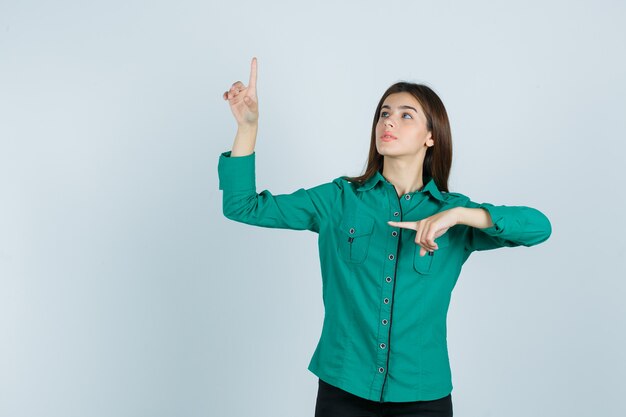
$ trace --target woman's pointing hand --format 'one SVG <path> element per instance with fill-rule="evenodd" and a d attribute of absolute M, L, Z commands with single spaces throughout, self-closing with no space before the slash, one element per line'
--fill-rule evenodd
<path fill-rule="evenodd" d="M 458 218 L 457 214 L 452 208 L 435 214 L 418 221 L 406 221 L 402 222 L 388 221 L 388 224 L 391 226 L 414 230 L 416 231 L 415 243 L 421 247 L 420 252 L 420 256 L 424 256 L 427 251 L 433 251 L 438 249 L 435 239 L 446 233 L 448 229 L 458 223 Z"/>
<path fill-rule="evenodd" d="M 233 83 L 230 89 L 223 93 L 223 99 L 229 101 L 229 105 L 238 125 L 253 125 L 258 123 L 258 100 L 256 88 L 257 76 L 257 58 L 253 57 L 251 64 L 249 83 L 247 87 L 240 81 Z"/>

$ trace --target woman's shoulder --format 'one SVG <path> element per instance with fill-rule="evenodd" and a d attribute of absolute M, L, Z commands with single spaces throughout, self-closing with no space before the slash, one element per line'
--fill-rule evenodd
<path fill-rule="evenodd" d="M 341 193 L 345 186 L 345 180 L 343 180 L 341 176 L 333 179 L 330 177 L 325 181 L 312 186 L 307 190 L 311 191 L 315 191 L 325 193 L 336 194 L 337 192 Z"/>
<path fill-rule="evenodd" d="M 448 192 L 442 191 L 441 193 L 445 200 L 446 204 L 457 206 L 462 205 L 467 202 L 471 199 L 466 195 L 459 192 Z"/>
<path fill-rule="evenodd" d="M 333 179 L 331 182 L 342 188 L 352 186 L 358 186 L 361 184 L 351 181 L 350 182 L 350 177 L 346 175 L 342 175 Z"/>

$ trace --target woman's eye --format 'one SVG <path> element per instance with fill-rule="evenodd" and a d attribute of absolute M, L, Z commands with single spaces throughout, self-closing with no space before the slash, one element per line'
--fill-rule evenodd
<path fill-rule="evenodd" d="M 385 113 L 386 114 L 388 113 L 384 111 L 382 112 L 381 113 L 381 117 L 385 117 Z M 404 115 L 408 115 L 411 119 L 413 117 L 408 113 L 403 113 L 403 117 Z"/>

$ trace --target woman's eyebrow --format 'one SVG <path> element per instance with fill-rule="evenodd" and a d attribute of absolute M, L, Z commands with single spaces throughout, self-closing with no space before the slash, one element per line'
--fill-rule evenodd
<path fill-rule="evenodd" d="M 406 105 L 401 105 L 403 106 L 398 106 L 398 108 L 403 109 L 410 109 L 414 111 L 416 113 L 418 113 L 416 109 L 413 107 Z M 384 108 L 391 109 L 391 107 L 387 105 L 384 105 L 380 108 L 382 109 Z"/>

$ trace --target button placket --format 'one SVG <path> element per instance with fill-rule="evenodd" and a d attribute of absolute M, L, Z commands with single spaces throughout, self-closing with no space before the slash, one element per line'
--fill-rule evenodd
<path fill-rule="evenodd" d="M 397 272 L 397 261 L 396 257 L 398 253 L 399 245 L 398 239 L 401 234 L 400 228 L 396 227 L 392 227 L 390 232 L 393 239 L 389 239 L 389 246 L 387 250 L 387 262 L 385 266 L 384 277 L 381 311 L 378 326 L 381 326 L 380 337 L 377 348 L 379 352 L 377 359 L 378 371 L 381 376 L 382 386 L 383 391 L 387 377 L 387 371 L 386 367 L 389 360 L 389 356 L 390 352 L 389 347 L 390 342 L 391 318 L 393 307 L 393 293 L 395 285 L 394 279 Z M 391 211 L 392 215 L 390 220 L 397 221 L 402 221 L 402 199 L 397 196 L 395 189 L 391 188 L 389 196 L 391 204 Z"/>

